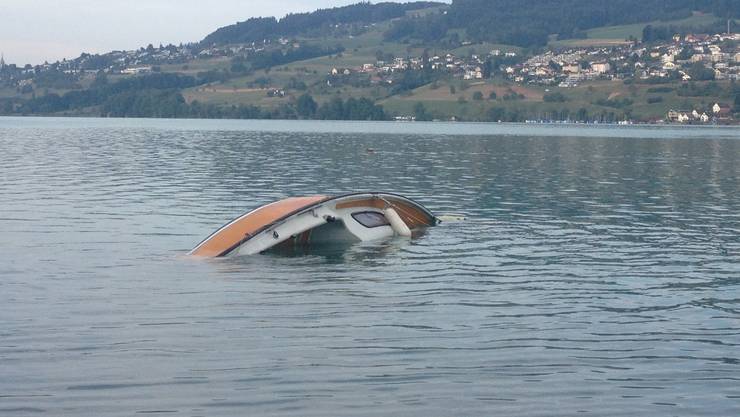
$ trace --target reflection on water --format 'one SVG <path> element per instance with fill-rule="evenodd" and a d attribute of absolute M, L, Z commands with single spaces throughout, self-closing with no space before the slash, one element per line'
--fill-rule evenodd
<path fill-rule="evenodd" d="M 0 119 L 0 414 L 103 415 L 166 413 L 181 415 L 601 415 L 737 415 L 740 411 L 740 176 L 738 130 L 722 129 L 595 128 L 492 125 L 376 124 L 181 121 Z M 397 192 L 416 199 L 436 213 L 462 213 L 468 220 L 442 223 L 418 237 L 320 248 L 307 252 L 198 261 L 181 256 L 219 226 L 248 210 L 286 196 L 366 190 Z"/>

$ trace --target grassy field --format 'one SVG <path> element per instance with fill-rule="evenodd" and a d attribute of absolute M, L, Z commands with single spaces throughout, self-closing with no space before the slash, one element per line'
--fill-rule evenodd
<path fill-rule="evenodd" d="M 683 97 L 678 95 L 676 89 L 678 85 L 663 86 L 643 84 L 626 85 L 622 82 L 601 81 L 587 84 L 571 89 L 557 89 L 568 98 L 569 102 L 577 103 L 586 106 L 600 99 L 629 99 L 634 103 L 627 107 L 632 113 L 633 117 L 641 119 L 652 119 L 664 117 L 669 109 L 682 109 L 707 108 L 720 99 L 716 97 Z M 672 91 L 664 92 L 655 92 L 654 88 L 667 87 Z M 649 99 L 658 99 L 663 100 L 655 103 L 648 103 Z"/>
<path fill-rule="evenodd" d="M 406 12 L 406 16 L 411 17 L 422 17 L 430 15 L 439 13 L 450 8 L 448 5 L 441 5 L 443 6 L 432 7 L 416 10 L 411 10 Z"/>
<path fill-rule="evenodd" d="M 461 99 L 469 100 L 473 100 L 473 95 L 477 92 L 481 93 L 486 100 L 493 91 L 497 96 L 501 98 L 505 95 L 513 92 L 523 95 L 525 101 L 541 101 L 545 90 L 526 86 L 520 86 L 506 82 L 449 80 L 423 86 L 413 90 L 410 94 L 394 97 L 395 100 L 418 101 L 457 101 Z M 454 87 L 454 94 L 450 87 Z"/>
<path fill-rule="evenodd" d="M 274 107 L 289 101 L 289 97 L 267 97 L 268 89 L 246 89 L 248 88 L 234 89 L 226 88 L 223 86 L 214 86 L 212 87 L 202 87 L 187 89 L 183 91 L 183 95 L 187 102 L 191 102 L 196 100 L 202 103 L 231 106 L 232 105 L 253 105 L 263 107 Z"/>
<path fill-rule="evenodd" d="M 0 88 L 0 98 L 12 98 L 31 99 L 34 95 L 39 96 L 50 94 L 64 95 L 66 93 L 73 90 L 68 89 L 46 88 L 35 88 L 34 91 L 26 94 L 19 94 L 15 87 L 9 87 L 5 86 Z M 84 82 L 80 82 L 80 85 L 84 87 L 90 83 L 86 81 Z"/>
<path fill-rule="evenodd" d="M 627 115 L 632 119 L 643 120 L 653 120 L 662 119 L 670 109 L 706 109 L 722 98 L 714 97 L 680 97 L 673 86 L 669 87 L 670 91 L 655 91 L 656 85 L 638 84 L 625 85 L 622 81 L 598 81 L 585 84 L 575 88 L 564 89 L 556 87 L 546 88 L 542 87 L 518 86 L 505 82 L 472 82 L 465 88 L 460 88 L 461 81 L 454 81 L 450 83 L 439 83 L 438 87 L 424 86 L 414 90 L 410 95 L 390 97 L 379 102 L 393 115 L 412 115 L 416 104 L 423 103 L 429 112 L 438 118 L 447 118 L 451 115 L 467 120 L 485 120 L 488 109 L 495 107 L 502 108 L 509 112 L 517 111 L 533 115 L 543 115 L 564 109 L 574 114 L 581 108 L 585 108 L 590 114 L 613 113 L 621 118 Z M 545 102 L 543 98 L 544 94 L 558 91 L 566 97 L 566 102 Z M 514 100 L 504 100 L 503 95 L 512 91 L 523 94 L 526 98 Z M 483 100 L 473 100 L 473 94 L 479 90 L 483 94 Z M 489 94 L 492 90 L 498 94 L 495 100 L 489 99 Z M 455 86 L 456 93 L 450 93 L 450 84 Z M 610 100 L 610 105 L 601 105 L 602 100 Z"/>
<path fill-rule="evenodd" d="M 218 57 L 216 58 L 205 59 L 197 58 L 185 64 L 173 64 L 163 65 L 160 67 L 162 72 L 174 72 L 189 75 L 195 75 L 200 72 L 204 72 L 214 70 L 229 69 L 231 65 L 230 57 Z"/>
<path fill-rule="evenodd" d="M 21 97 L 17 92 L 16 88 L 13 88 L 4 86 L 0 86 L 0 98 L 6 98 Z"/>

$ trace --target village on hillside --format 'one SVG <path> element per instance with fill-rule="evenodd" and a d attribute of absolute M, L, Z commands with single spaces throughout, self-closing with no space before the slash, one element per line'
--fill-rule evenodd
<path fill-rule="evenodd" d="M 472 54 L 468 56 L 456 56 L 450 53 L 428 58 L 428 64 L 434 70 L 444 69 L 453 77 L 466 80 L 481 80 L 490 77 L 494 71 L 517 85 L 537 85 L 564 88 L 572 88 L 589 81 L 602 80 L 637 80 L 657 84 L 675 81 L 680 82 L 722 80 L 736 81 L 740 80 L 740 34 L 708 34 L 675 35 L 671 43 L 646 46 L 635 41 L 612 47 L 587 47 L 550 50 L 514 64 L 502 65 L 497 68 L 491 68 L 491 64 L 501 57 L 517 59 L 517 52 L 494 49 L 486 55 Z M 349 75 L 354 71 L 371 74 L 373 83 L 394 82 L 388 75 L 396 71 L 423 70 L 426 60 L 422 57 L 409 58 L 395 58 L 393 62 L 366 63 L 361 68 L 333 68 L 331 75 Z M 671 109 L 666 115 L 665 122 L 688 123 L 705 123 L 727 121 L 732 117 L 731 107 L 724 103 L 716 103 L 709 109 Z"/>

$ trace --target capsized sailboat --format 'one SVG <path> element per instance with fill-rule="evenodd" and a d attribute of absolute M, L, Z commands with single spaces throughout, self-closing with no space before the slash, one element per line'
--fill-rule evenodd
<path fill-rule="evenodd" d="M 265 205 L 243 215 L 223 226 L 195 247 L 189 254 L 200 257 L 221 257 L 229 255 L 247 255 L 256 254 L 278 247 L 286 247 L 342 241 L 368 241 L 395 236 L 411 236 L 413 231 L 438 224 L 440 220 L 423 206 L 408 198 L 390 193 L 356 193 L 337 196 L 320 195 L 289 198 Z"/>

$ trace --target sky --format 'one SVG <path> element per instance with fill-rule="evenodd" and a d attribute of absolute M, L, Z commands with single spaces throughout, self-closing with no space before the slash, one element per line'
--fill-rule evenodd
<path fill-rule="evenodd" d="M 117 0 L 0 0 L 0 53 L 4 54 L 5 62 L 21 65 L 29 63 L 34 64 L 78 57 L 82 52 L 101 53 L 117 50 L 129 50 L 152 44 L 184 43 L 198 41 L 217 28 L 257 16 L 283 16 L 288 13 L 312 11 L 319 8 L 332 7 L 356 3 L 360 0 Z"/>

